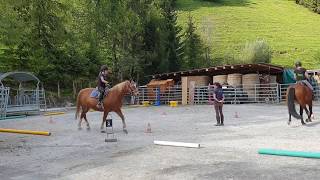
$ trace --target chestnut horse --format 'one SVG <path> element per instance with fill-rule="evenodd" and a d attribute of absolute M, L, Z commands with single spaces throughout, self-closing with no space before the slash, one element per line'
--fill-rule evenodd
<path fill-rule="evenodd" d="M 289 118 L 288 125 L 290 125 L 291 121 L 291 115 L 296 118 L 301 120 L 302 125 L 306 124 L 305 123 L 303 119 L 303 110 L 305 110 L 308 116 L 308 119 L 307 117 L 306 122 L 311 122 L 311 118 L 310 118 L 313 112 L 312 111 L 312 106 L 313 94 L 312 90 L 302 83 L 301 82 L 294 85 L 292 85 L 288 87 L 286 96 L 287 98 L 287 103 L 289 114 Z M 295 108 L 295 100 L 300 106 L 300 116 L 297 112 Z M 307 106 L 308 104 L 309 110 L 308 112 Z"/>
<path fill-rule="evenodd" d="M 87 130 L 90 130 L 90 126 L 86 116 L 86 113 L 91 109 L 102 112 L 103 111 L 104 113 L 101 126 L 101 132 L 105 132 L 104 129 L 104 124 L 106 121 L 107 116 L 109 112 L 114 112 L 119 115 L 119 116 L 122 120 L 123 126 L 123 132 L 128 133 L 126 129 L 126 125 L 124 116 L 121 110 L 123 97 L 127 94 L 131 94 L 135 96 L 139 93 L 138 92 L 136 85 L 137 84 L 133 81 L 125 81 L 123 82 L 118 84 L 109 90 L 108 95 L 104 98 L 103 103 L 103 110 L 96 107 L 98 101 L 96 98 L 90 97 L 91 92 L 95 89 L 93 88 L 87 88 L 80 90 L 80 91 L 77 98 L 77 107 L 75 117 L 77 119 L 80 113 L 80 106 L 81 108 L 81 112 L 80 119 L 78 125 L 79 130 L 81 130 L 81 123 L 83 118 L 84 118 L 87 124 Z"/>

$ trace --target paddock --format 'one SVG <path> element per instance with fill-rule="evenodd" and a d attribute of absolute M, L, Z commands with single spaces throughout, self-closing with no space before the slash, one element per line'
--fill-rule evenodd
<path fill-rule="evenodd" d="M 88 117 L 91 127 L 91 131 L 77 130 L 77 122 L 74 118 L 74 111 L 69 111 L 64 114 L 48 116 L 30 116 L 26 118 L 0 121 L 0 128 L 10 128 L 47 131 L 52 132 L 51 136 L 40 136 L 0 133 L 0 179 L 28 180 L 41 179 L 85 180 L 90 179 L 319 179 L 320 165 L 319 159 L 311 159 L 292 157 L 259 155 L 258 148 L 265 148 L 298 151 L 309 151 L 320 152 L 320 129 L 319 106 L 314 107 L 315 117 L 314 122 L 302 126 L 299 120 L 293 120 L 291 126 L 287 125 L 288 115 L 286 106 L 282 104 L 246 104 L 234 105 L 228 104 L 224 106 L 225 120 L 225 127 L 215 127 L 215 116 L 212 106 L 206 105 L 182 106 L 175 107 L 163 106 L 135 107 L 125 107 L 124 110 L 129 134 L 125 135 L 122 131 L 122 124 L 119 117 L 113 114 L 113 123 L 118 142 L 108 143 L 104 142 L 106 134 L 100 133 L 100 127 L 102 114 L 98 112 L 89 112 Z M 201 144 L 200 148 L 190 148 L 153 145 L 154 140 L 165 141 L 172 141 Z M 144 133 L 149 122 L 151 127 L 151 133 Z M 239 117 L 235 117 L 236 112 Z"/>

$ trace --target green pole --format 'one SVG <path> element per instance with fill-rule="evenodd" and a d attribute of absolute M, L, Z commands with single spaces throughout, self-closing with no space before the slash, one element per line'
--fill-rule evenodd
<path fill-rule="evenodd" d="M 259 149 L 258 152 L 260 154 L 271 155 L 286 156 L 295 157 L 312 158 L 316 158 L 320 159 L 320 152 L 312 152 L 296 151 L 279 150 L 271 149 Z"/>

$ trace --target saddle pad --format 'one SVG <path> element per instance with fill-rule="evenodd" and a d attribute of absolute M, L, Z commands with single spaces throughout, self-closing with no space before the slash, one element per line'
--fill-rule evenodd
<path fill-rule="evenodd" d="M 98 90 L 96 89 L 95 89 L 91 92 L 90 97 L 95 98 L 99 98 L 99 94 L 100 94 Z"/>

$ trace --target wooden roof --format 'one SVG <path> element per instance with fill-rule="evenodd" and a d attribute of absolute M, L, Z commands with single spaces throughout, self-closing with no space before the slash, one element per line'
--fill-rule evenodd
<path fill-rule="evenodd" d="M 262 63 L 257 63 L 259 64 L 245 64 L 227 65 L 217 66 L 205 68 L 189 70 L 185 71 L 174 72 L 168 73 L 156 74 L 152 76 L 155 79 L 177 79 L 181 77 L 182 76 L 210 76 L 227 74 L 238 73 L 244 74 L 253 73 L 262 73 L 269 74 L 273 75 L 282 74 L 284 68 L 280 66 Z"/>

